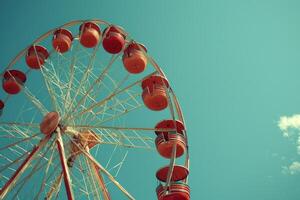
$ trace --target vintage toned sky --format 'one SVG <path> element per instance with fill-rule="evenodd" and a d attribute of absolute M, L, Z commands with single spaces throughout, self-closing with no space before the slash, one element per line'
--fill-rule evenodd
<path fill-rule="evenodd" d="M 12 0 L 0 2 L 1 45 L 0 66 L 4 68 L 18 52 L 29 44 L 38 36 L 50 29 L 75 19 L 84 19 L 99 18 L 122 26 L 136 39 L 145 43 L 151 54 L 163 68 L 182 106 L 187 126 L 190 144 L 191 169 L 189 180 L 192 200 L 300 200 L 300 173 L 292 173 L 287 166 L 300 159 L 297 153 L 295 141 L 284 138 L 278 126 L 278 122 L 281 116 L 290 116 L 300 112 L 300 96 L 299 92 L 300 80 L 300 0 L 190 0 L 186 1 L 174 0 L 153 0 L 149 1 L 135 0 L 103 1 L 99 0 L 71 1 L 53 0 L 49 1 L 33 0 L 21 1 Z M 133 170 L 125 169 L 125 177 L 138 200 L 150 200 L 155 198 L 156 181 L 153 174 L 145 174 L 145 182 L 140 178 L 136 182 Z M 127 161 L 135 163 L 143 169 L 143 160 L 131 158 Z"/>

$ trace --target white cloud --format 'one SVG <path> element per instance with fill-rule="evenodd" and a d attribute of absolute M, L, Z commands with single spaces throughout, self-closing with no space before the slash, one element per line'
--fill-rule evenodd
<path fill-rule="evenodd" d="M 290 166 L 286 166 L 282 167 L 282 173 L 287 174 L 293 175 L 299 173 L 300 173 L 300 162 L 294 161 L 296 162 L 293 162 Z"/>
<path fill-rule="evenodd" d="M 280 117 L 280 119 L 278 123 L 279 128 L 283 131 L 283 136 L 285 137 L 289 137 L 291 133 L 287 130 L 291 129 L 295 129 L 300 130 L 300 116 L 298 113 L 297 115 L 293 115 L 289 117 L 288 116 L 284 116 Z"/>
<path fill-rule="evenodd" d="M 295 162 L 292 163 L 289 167 L 289 171 L 291 175 L 295 174 L 300 172 L 300 162 L 295 161 Z"/>
<path fill-rule="evenodd" d="M 284 116 L 280 117 L 280 119 L 278 123 L 278 127 L 282 130 L 284 138 L 285 137 L 291 137 L 291 139 L 294 138 L 290 136 L 296 136 L 297 140 L 296 141 L 296 149 L 298 154 L 300 155 L 300 115 L 298 114 L 296 115 L 288 116 Z M 283 173 L 293 175 L 297 173 L 300 173 L 300 162 L 296 161 L 294 161 L 291 165 L 282 167 L 282 171 Z"/>
<path fill-rule="evenodd" d="M 284 116 L 280 117 L 280 119 L 278 123 L 279 128 L 282 130 L 284 138 L 285 137 L 297 136 L 296 147 L 297 152 L 300 156 L 300 115 L 298 114 L 296 115 L 288 116 Z"/>

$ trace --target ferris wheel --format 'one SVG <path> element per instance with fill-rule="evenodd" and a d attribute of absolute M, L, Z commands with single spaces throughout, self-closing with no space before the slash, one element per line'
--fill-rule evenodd
<path fill-rule="evenodd" d="M 49 31 L 39 37 L 30 45 L 19 53 L 7 66 L 2 73 L 2 86 L 0 106 L 0 199 L 102 199 L 107 200 L 114 199 L 113 191 L 119 190 L 124 199 L 135 199 L 132 191 L 128 191 L 118 179 L 123 163 L 126 162 L 127 154 L 133 151 L 145 151 L 150 149 L 154 156 L 163 158 L 165 165 L 144 173 L 156 174 L 158 185 L 156 190 L 157 200 L 190 200 L 190 189 L 188 185 L 189 161 L 187 134 L 182 111 L 170 84 L 162 70 L 149 54 L 145 46 L 132 38 L 124 29 L 101 20 L 77 20 L 65 24 Z M 143 163 L 140 159 L 137 163 Z"/>

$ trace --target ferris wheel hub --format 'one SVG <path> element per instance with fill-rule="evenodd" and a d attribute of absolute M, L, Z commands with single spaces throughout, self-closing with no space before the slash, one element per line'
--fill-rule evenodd
<path fill-rule="evenodd" d="M 54 132 L 59 126 L 60 116 L 58 112 L 52 111 L 54 112 L 50 112 L 45 115 L 41 123 L 40 124 L 40 130 L 43 134 L 48 135 Z"/>

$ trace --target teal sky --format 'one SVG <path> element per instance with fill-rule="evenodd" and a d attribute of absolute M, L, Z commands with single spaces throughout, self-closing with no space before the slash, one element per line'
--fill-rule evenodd
<path fill-rule="evenodd" d="M 160 0 L 144 1 L 139 0 L 115 1 L 88 0 L 84 1 L 61 1 L 57 0 L 45 1 L 30 0 L 26 1 L 11 0 L 0 2 L 1 46 L 0 65 L 3 69 L 17 53 L 44 32 L 72 20 L 98 18 L 124 27 L 134 38 L 147 46 L 149 52 L 156 60 L 165 72 L 179 100 L 184 113 L 189 137 L 191 164 L 189 183 L 191 187 L 191 200 L 300 200 L 300 175 L 290 175 L 282 173 L 282 167 L 288 165 L 295 160 L 299 159 L 291 142 L 283 138 L 277 124 L 280 116 L 300 113 L 300 96 L 298 92 L 300 84 L 300 0 L 214 0 L 164 1 Z M 126 177 L 131 184 L 136 186 L 137 199 L 153 200 L 156 181 L 153 174 L 146 175 L 151 183 L 135 182 L 130 169 L 126 169 Z M 135 162 L 139 165 L 144 166 L 140 160 L 132 158 L 128 162 Z M 149 166 L 145 166 L 146 173 L 150 173 Z"/>

